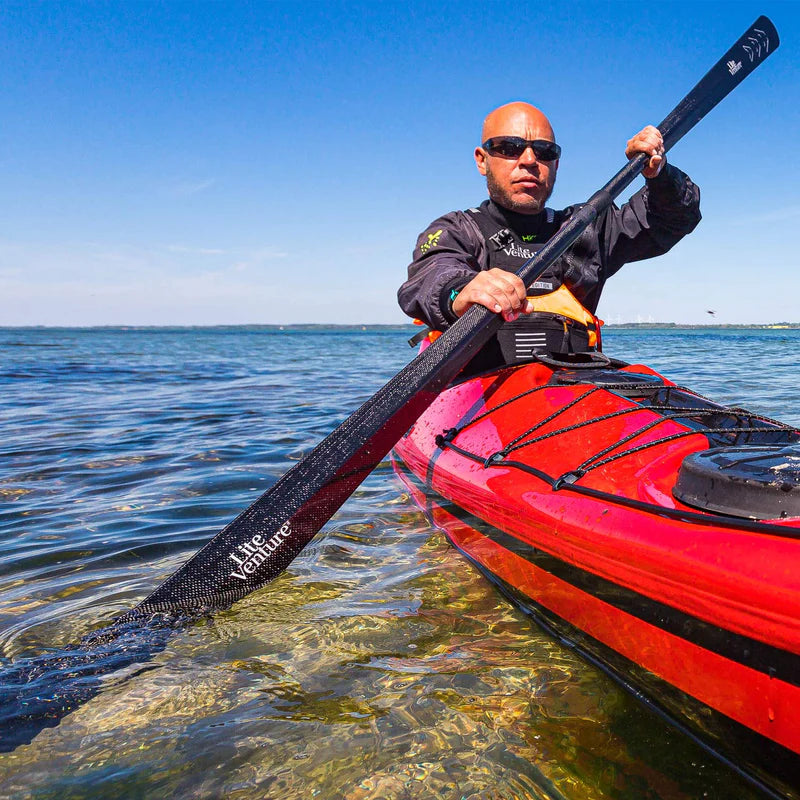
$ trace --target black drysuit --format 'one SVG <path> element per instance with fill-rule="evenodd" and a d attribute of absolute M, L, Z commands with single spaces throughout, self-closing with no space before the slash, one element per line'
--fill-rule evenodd
<path fill-rule="evenodd" d="M 444 330 L 455 321 L 451 299 L 452 291 L 462 289 L 479 271 L 497 267 L 515 271 L 545 243 L 571 215 L 572 207 L 559 212 L 548 208 L 536 215 L 518 214 L 487 200 L 479 208 L 448 213 L 431 223 L 418 239 L 408 271 L 408 279 L 398 291 L 399 305 L 408 315 L 422 320 L 434 329 Z M 700 220 L 699 191 L 689 177 L 668 163 L 656 178 L 651 179 L 620 208 L 613 206 L 606 210 L 546 272 L 533 287 L 535 295 L 553 290 L 563 283 L 588 310 L 595 313 L 606 280 L 626 263 L 661 255 L 694 229 Z M 497 232 L 493 237 L 485 234 L 494 228 Z"/>

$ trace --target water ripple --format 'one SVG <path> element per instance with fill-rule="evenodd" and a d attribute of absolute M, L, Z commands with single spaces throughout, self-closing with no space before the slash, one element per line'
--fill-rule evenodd
<path fill-rule="evenodd" d="M 119 663 L 92 700 L 0 761 L 0 796 L 42 798 L 166 797 L 405 798 L 544 799 L 753 797 L 752 791 L 566 649 L 532 627 L 433 531 L 384 462 L 282 577 L 224 612 L 174 633 L 163 652 L 152 651 L 140 665 Z M 27 659 L 64 659 L 72 643 L 135 604 L 308 451 L 410 358 L 406 331 L 282 332 L 253 329 L 143 330 L 0 330 L 0 424 L 0 673 Z M 611 331 L 605 349 L 630 361 L 640 360 L 716 399 L 800 424 L 793 361 L 799 332 Z"/>

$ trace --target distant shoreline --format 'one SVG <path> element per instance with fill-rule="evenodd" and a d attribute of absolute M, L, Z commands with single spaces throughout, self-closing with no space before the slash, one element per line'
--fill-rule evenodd
<path fill-rule="evenodd" d="M 754 323 L 726 323 L 694 324 L 672 323 L 658 322 L 656 323 L 618 323 L 614 324 L 608 323 L 604 325 L 602 329 L 761 329 L 800 329 L 800 323 L 796 322 L 792 323 L 787 322 L 758 324 Z"/>
<path fill-rule="evenodd" d="M 294 332 L 298 331 L 383 332 L 397 331 L 402 332 L 418 331 L 422 329 L 410 323 L 390 324 L 346 324 L 297 323 L 293 324 L 172 325 L 102 325 L 80 326 L 37 325 L 17 326 L 0 326 L 0 331 L 52 331 L 56 330 L 93 331 L 236 331 Z M 800 322 L 756 323 L 735 323 L 689 324 L 666 322 L 640 323 L 629 323 L 608 323 L 603 326 L 603 330 L 691 330 L 695 329 L 710 330 L 800 330 Z"/>

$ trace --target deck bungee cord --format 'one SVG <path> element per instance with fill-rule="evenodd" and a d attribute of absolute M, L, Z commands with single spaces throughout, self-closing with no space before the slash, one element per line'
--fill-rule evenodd
<path fill-rule="evenodd" d="M 225 608 L 275 578 L 289 565 L 402 436 L 502 325 L 502 318 L 482 306 L 475 305 L 260 497 L 134 608 L 62 653 L 18 660 L 0 672 L 0 749 L 8 750 L 30 740 L 39 729 L 57 724 L 63 716 L 101 689 L 101 676 L 142 660 L 163 649 L 170 633 L 214 610 Z M 771 21 L 762 15 L 746 31 L 659 125 L 665 153 L 779 47 L 779 37 Z M 579 208 L 545 246 L 521 266 L 517 274 L 528 286 L 535 282 L 643 170 L 649 157 L 640 152 Z"/>
<path fill-rule="evenodd" d="M 556 491 L 565 490 L 613 503 L 698 525 L 727 527 L 792 539 L 800 539 L 800 530 L 752 520 L 725 518 L 678 508 L 671 508 L 578 484 L 590 472 L 655 447 L 699 435 L 706 436 L 712 444 L 733 447 L 743 444 L 749 450 L 759 444 L 790 444 L 800 442 L 800 429 L 738 407 L 722 406 L 683 386 L 668 385 L 661 381 L 637 380 L 642 376 L 630 372 L 630 381 L 605 380 L 598 386 L 589 381 L 551 382 L 521 391 L 467 420 L 436 435 L 436 445 L 441 449 L 449 449 L 487 469 L 494 467 L 514 469 L 533 475 Z M 627 435 L 598 450 L 566 471 L 553 476 L 541 467 L 509 458 L 511 454 L 561 436 L 612 420 L 635 415 L 650 411 L 658 415 Z M 572 387 L 579 389 L 588 388 L 487 455 L 458 444 L 457 436 L 510 407 L 543 392 Z M 559 427 L 536 436 L 532 435 L 602 391 L 617 393 L 628 398 L 651 396 L 649 401 L 633 402 L 630 406 Z M 663 424 L 672 421 L 693 422 L 693 427 L 656 437 L 618 452 L 613 452 Z M 705 405 L 679 406 L 673 404 L 684 397 L 691 397 Z M 717 421 L 719 417 L 729 420 L 730 425 L 710 425 L 703 422 L 704 417 Z M 662 402 L 653 402 L 653 396 L 657 391 Z"/>
<path fill-rule="evenodd" d="M 591 387 L 509 441 L 502 447 L 483 459 L 485 466 L 499 465 L 506 462 L 507 457 L 513 452 L 557 436 L 619 417 L 635 415 L 643 411 L 655 412 L 659 416 L 626 436 L 594 454 L 571 470 L 569 474 L 580 475 L 618 459 L 666 442 L 700 433 L 710 437 L 716 435 L 727 444 L 740 444 L 784 441 L 788 443 L 800 439 L 800 429 L 753 413 L 741 408 L 720 406 L 709 401 L 709 407 L 684 407 L 665 404 L 638 403 L 625 408 L 572 423 L 536 436 L 532 435 L 600 390 L 613 391 L 626 388 L 630 391 L 630 383 L 610 383 Z M 482 421 L 502 408 L 554 387 L 550 384 L 527 390 L 506 400 L 459 427 L 448 429 L 437 437 L 437 442 L 442 447 L 455 445 L 455 438 L 466 429 Z M 602 458 L 614 450 L 667 421 L 676 419 L 693 420 L 700 423 L 697 427 L 649 441 L 607 458 Z M 716 427 L 699 422 L 702 417 L 720 417 L 731 419 L 734 424 Z M 705 401 L 704 397 L 684 387 L 669 387 Z M 481 458 L 476 454 L 460 449 L 461 454 Z M 645 388 L 640 384 L 633 384 L 638 392 Z M 662 384 L 648 384 L 653 387 L 667 388 Z M 753 421 L 762 421 L 763 425 L 753 425 Z"/>

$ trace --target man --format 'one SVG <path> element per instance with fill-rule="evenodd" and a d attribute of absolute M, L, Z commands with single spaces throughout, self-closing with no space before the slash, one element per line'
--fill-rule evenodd
<path fill-rule="evenodd" d="M 647 184 L 623 206 L 607 209 L 529 289 L 514 272 L 557 231 L 574 210 L 555 211 L 544 206 L 554 187 L 561 152 L 549 121 L 542 112 L 527 103 L 514 102 L 493 110 L 484 121 L 481 146 L 473 153 L 479 173 L 486 177 L 489 199 L 476 209 L 452 212 L 434 221 L 418 239 L 407 280 L 397 293 L 402 310 L 437 330 L 444 330 L 476 303 L 503 315 L 506 329 L 514 329 L 516 338 L 508 348 L 501 332 L 470 365 L 471 372 L 513 362 L 521 341 L 540 343 L 539 349 L 574 350 L 576 343 L 592 350 L 593 336 L 590 330 L 585 337 L 568 338 L 595 314 L 605 281 L 626 263 L 663 254 L 696 226 L 700 219 L 698 189 L 684 173 L 666 162 L 661 133 L 653 126 L 646 127 L 627 143 L 626 157 L 645 152 L 650 157 L 643 173 Z M 553 330 L 539 339 L 529 331 L 543 325 L 542 313 L 526 316 L 540 310 L 570 329 L 566 338 L 553 340 Z M 564 302 L 574 313 L 549 313 L 565 309 Z"/>

